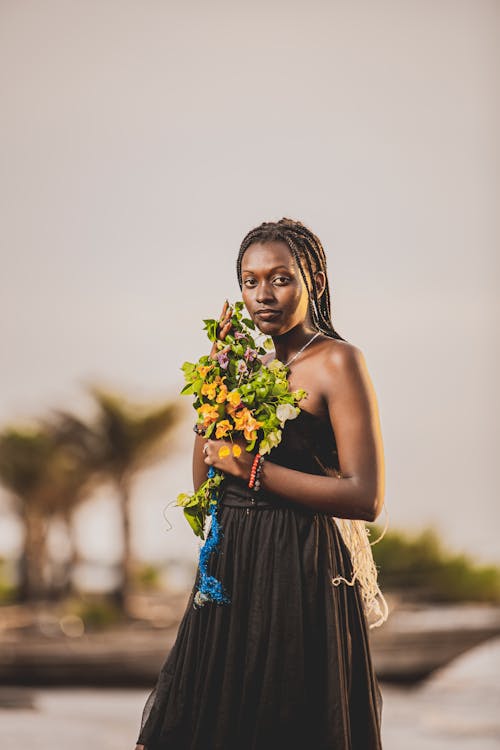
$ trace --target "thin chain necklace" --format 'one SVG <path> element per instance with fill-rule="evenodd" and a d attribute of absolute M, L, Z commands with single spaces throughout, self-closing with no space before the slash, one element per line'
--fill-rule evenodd
<path fill-rule="evenodd" d="M 285 363 L 285 367 L 288 367 L 306 348 L 319 336 L 321 332 L 317 331 L 289 360 Z"/>

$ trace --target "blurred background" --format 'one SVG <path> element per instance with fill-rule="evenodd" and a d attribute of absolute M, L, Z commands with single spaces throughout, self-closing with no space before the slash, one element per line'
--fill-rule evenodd
<path fill-rule="evenodd" d="M 500 667 L 500 517 L 497 479 L 499 326 L 498 265 L 499 4 L 493 0 L 422 2 L 211 2 L 0 0 L 1 196 L 0 348 L 0 712 L 3 748 L 64 746 L 133 749 L 144 701 L 171 646 L 194 579 L 199 545 L 173 500 L 191 487 L 192 410 L 188 398 L 178 396 L 183 383 L 180 365 L 208 350 L 201 318 L 218 316 L 225 298 L 239 299 L 234 261 L 242 238 L 254 225 L 286 216 L 302 220 L 321 238 L 328 257 L 335 329 L 363 350 L 379 401 L 387 470 L 386 511 L 371 531 L 374 540 L 388 518 L 389 530 L 373 549 L 392 614 L 387 624 L 369 633 L 384 697 L 384 750 L 500 748 L 498 671 Z"/>

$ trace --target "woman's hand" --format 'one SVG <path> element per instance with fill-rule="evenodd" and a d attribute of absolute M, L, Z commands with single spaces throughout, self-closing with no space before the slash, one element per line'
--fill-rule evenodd
<path fill-rule="evenodd" d="M 234 441 L 207 439 L 203 447 L 204 463 L 222 471 L 227 474 L 238 477 L 242 479 L 249 479 L 251 469 L 255 454 L 246 451 L 246 441 Z M 234 455 L 233 447 L 237 445 L 237 451 L 237 455 Z"/>
<path fill-rule="evenodd" d="M 233 314 L 233 311 L 226 300 L 223 307 L 219 321 L 219 324 L 217 328 L 217 340 L 223 341 L 228 333 L 230 332 L 232 325 L 231 319 Z M 217 341 L 214 342 L 209 356 L 213 359 L 215 359 L 219 353 L 217 346 Z"/>

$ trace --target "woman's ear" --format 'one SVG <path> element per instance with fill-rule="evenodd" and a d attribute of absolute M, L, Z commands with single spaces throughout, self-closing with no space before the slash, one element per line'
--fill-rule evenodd
<path fill-rule="evenodd" d="M 317 271 L 314 276 L 316 289 L 317 289 L 318 298 L 320 298 L 325 291 L 326 283 L 326 277 L 324 271 Z"/>

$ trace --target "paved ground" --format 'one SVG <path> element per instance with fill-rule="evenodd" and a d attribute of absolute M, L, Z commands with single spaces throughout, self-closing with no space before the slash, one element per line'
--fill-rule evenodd
<path fill-rule="evenodd" d="M 382 685 L 384 701 L 383 718 L 384 750 L 470 750 L 498 750 L 500 746 L 500 680 L 500 639 L 495 639 L 466 654 L 419 688 L 403 689 Z M 54 750 L 134 750 L 142 708 L 149 690 L 101 690 L 87 689 L 7 690 L 0 689 L 0 702 L 6 703 L 8 698 L 28 704 L 25 708 L 0 708 L 0 750 Z"/>

